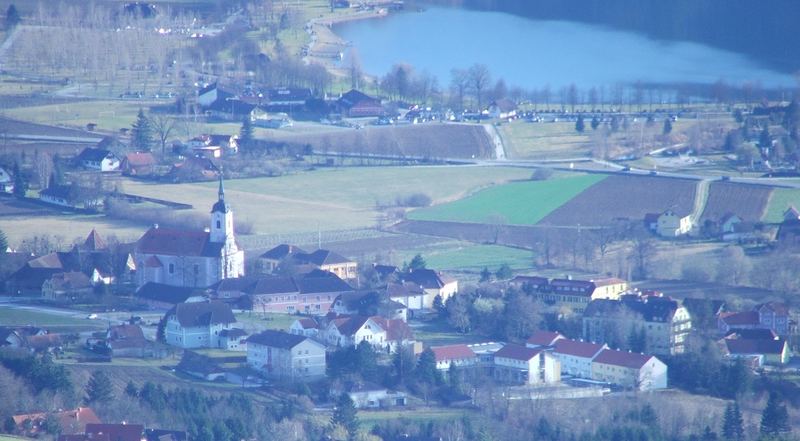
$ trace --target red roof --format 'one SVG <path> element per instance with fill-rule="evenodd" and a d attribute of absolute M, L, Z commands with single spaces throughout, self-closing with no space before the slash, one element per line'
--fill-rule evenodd
<path fill-rule="evenodd" d="M 651 355 L 646 355 L 638 353 L 613 350 L 609 349 L 605 349 L 593 360 L 594 362 L 635 369 L 639 369 L 645 365 L 650 360 L 655 357 Z"/>
<path fill-rule="evenodd" d="M 430 348 L 434 354 L 437 362 L 464 359 L 471 359 L 476 357 L 476 355 L 471 348 L 464 344 L 455 344 L 457 345 L 452 345 L 433 347 Z"/>
<path fill-rule="evenodd" d="M 386 340 L 392 342 L 400 342 L 410 340 L 414 337 L 413 332 L 406 322 L 400 319 L 388 319 L 378 316 L 374 316 L 370 318 L 386 331 L 387 335 Z"/>
<path fill-rule="evenodd" d="M 556 353 L 578 357 L 591 358 L 597 355 L 604 347 L 603 345 L 587 342 L 576 341 L 568 339 L 560 339 L 555 344 L 554 352 Z"/>
<path fill-rule="evenodd" d="M 144 263 L 145 267 L 156 268 L 164 267 L 162 263 L 158 257 L 154 256 L 150 256 Z"/>
<path fill-rule="evenodd" d="M 152 154 L 148 152 L 138 152 L 127 154 L 125 158 L 129 166 L 151 166 L 156 164 L 156 161 Z"/>
<path fill-rule="evenodd" d="M 536 331 L 527 341 L 528 345 L 543 346 L 549 346 L 554 344 L 558 340 L 566 338 L 557 332 L 540 331 Z"/>
<path fill-rule="evenodd" d="M 311 318 L 301 318 L 299 319 L 298 320 L 299 324 L 305 329 L 318 329 L 319 327 L 319 323 L 315 320 Z"/>
<path fill-rule="evenodd" d="M 541 349 L 535 349 L 515 344 L 507 344 L 495 353 L 495 358 L 507 358 L 525 361 L 529 361 L 541 352 Z"/>
<path fill-rule="evenodd" d="M 759 316 L 757 311 L 744 311 L 746 312 L 730 313 L 724 313 L 720 314 L 720 318 L 726 325 L 731 326 L 743 326 L 748 325 L 755 326 L 759 324 Z"/>
<path fill-rule="evenodd" d="M 218 256 L 221 249 L 222 244 L 213 244 L 209 242 L 210 237 L 210 233 L 202 231 L 188 231 L 154 227 L 150 229 L 141 237 L 137 243 L 136 250 L 139 253 L 168 255 L 179 256 L 198 256 L 213 257 Z"/>

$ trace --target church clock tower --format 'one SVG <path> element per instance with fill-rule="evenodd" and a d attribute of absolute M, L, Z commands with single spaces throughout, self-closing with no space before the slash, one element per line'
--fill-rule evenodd
<path fill-rule="evenodd" d="M 211 212 L 211 224 L 209 241 L 212 243 L 222 244 L 221 250 L 221 255 L 220 270 L 222 278 L 241 277 L 244 273 L 243 253 L 237 246 L 234 233 L 233 213 L 229 205 L 225 202 L 224 195 L 224 188 L 222 175 L 220 173 L 219 183 L 218 200 L 213 206 Z"/>

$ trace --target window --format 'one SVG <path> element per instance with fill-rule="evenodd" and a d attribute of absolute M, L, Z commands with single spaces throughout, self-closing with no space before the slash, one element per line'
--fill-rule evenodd
<path fill-rule="evenodd" d="M 216 228 L 219 229 L 221 228 L 221 223 L 218 219 L 216 222 Z"/>
<path fill-rule="evenodd" d="M 195 264 L 193 267 L 194 275 L 198 275 L 199 273 L 199 265 Z"/>
<path fill-rule="evenodd" d="M 168 269 L 168 270 L 170 274 L 174 274 L 175 266 L 174 268 L 174 263 L 170 263 Z"/>

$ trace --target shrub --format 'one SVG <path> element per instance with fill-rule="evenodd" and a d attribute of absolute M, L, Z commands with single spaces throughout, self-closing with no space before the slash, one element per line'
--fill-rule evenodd
<path fill-rule="evenodd" d="M 532 175 L 531 179 L 537 181 L 542 181 L 547 180 L 553 176 L 553 170 L 548 168 L 537 168 Z"/>
<path fill-rule="evenodd" d="M 403 196 L 398 196 L 396 199 L 396 205 L 406 207 L 426 207 L 431 205 L 432 201 L 431 197 L 426 194 L 422 193 L 414 193 L 409 195 Z"/>

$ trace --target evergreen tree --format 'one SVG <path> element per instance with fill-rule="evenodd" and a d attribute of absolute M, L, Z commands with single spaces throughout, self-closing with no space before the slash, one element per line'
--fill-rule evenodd
<path fill-rule="evenodd" d="M 433 303 L 433 309 L 437 312 L 440 317 L 445 317 L 446 315 L 446 308 L 441 296 L 441 295 L 437 294 L 434 298 Z"/>
<path fill-rule="evenodd" d="M 134 150 L 146 152 L 150 151 L 153 144 L 153 132 L 150 121 L 145 115 L 142 109 L 140 108 L 136 120 L 132 126 L 131 135 L 131 146 Z"/>
<path fill-rule="evenodd" d="M 482 283 L 491 281 L 492 275 L 492 274 L 487 267 L 484 267 L 480 273 L 480 282 Z"/>
<path fill-rule="evenodd" d="M 770 148 L 772 145 L 772 138 L 767 125 L 765 125 L 761 132 L 759 136 L 759 147 L 763 149 Z"/>
<path fill-rule="evenodd" d="M 765 436 L 770 437 L 779 437 L 788 433 L 792 430 L 789 422 L 789 418 L 786 406 L 782 404 L 776 392 L 770 392 L 766 406 L 762 412 L 760 428 L 760 433 Z"/>
<path fill-rule="evenodd" d="M 87 404 L 101 403 L 99 404 L 107 403 L 113 400 L 113 388 L 110 378 L 102 371 L 99 370 L 94 372 L 86 387 L 86 395 L 85 400 Z"/>
<path fill-rule="evenodd" d="M 740 441 L 744 439 L 744 434 L 743 421 L 738 402 L 735 402 L 727 404 L 723 418 L 722 432 L 724 439 L 731 441 Z"/>
<path fill-rule="evenodd" d="M 139 393 L 138 390 L 135 385 L 132 381 L 129 381 L 126 386 L 125 391 L 125 395 L 132 398 L 137 398 Z"/>
<path fill-rule="evenodd" d="M 413 257 L 411 261 L 408 265 L 408 269 L 410 270 L 414 270 L 425 269 L 426 267 L 426 263 L 423 257 L 419 254 L 418 254 Z"/>
<path fill-rule="evenodd" d="M 20 198 L 24 198 L 26 195 L 29 186 L 28 182 L 23 175 L 20 169 L 19 164 L 15 162 L 12 171 L 14 175 L 14 188 L 13 193 L 15 197 Z"/>
<path fill-rule="evenodd" d="M 510 279 L 513 275 L 513 271 L 509 265 L 504 263 L 500 267 L 495 274 L 495 277 L 499 280 L 506 280 Z"/>
<path fill-rule="evenodd" d="M 439 386 L 443 381 L 441 373 L 438 369 L 437 370 L 435 356 L 433 352 L 430 348 L 426 348 L 420 356 L 416 366 L 415 375 L 419 382 L 433 386 Z"/>
<path fill-rule="evenodd" d="M 253 149 L 254 135 L 254 130 L 251 121 L 249 117 L 245 117 L 240 130 L 239 137 L 237 142 L 240 150 L 244 151 L 242 152 L 252 153 Z"/>
<path fill-rule="evenodd" d="M 10 30 L 17 26 L 21 22 L 21 18 L 17 9 L 14 4 L 10 4 L 6 11 L 5 26 L 7 30 Z"/>
<path fill-rule="evenodd" d="M 8 245 L 8 240 L 6 235 L 1 229 L 0 232 L 0 256 L 1 256 L 6 253 L 6 250 L 8 249 L 9 243 Z"/>
<path fill-rule="evenodd" d="M 668 135 L 671 133 L 672 129 L 672 122 L 670 118 L 665 118 L 662 132 L 664 135 Z"/>
<path fill-rule="evenodd" d="M 576 122 L 575 126 L 575 130 L 579 133 L 583 133 L 585 129 L 585 125 L 583 116 L 579 115 Z"/>
<path fill-rule="evenodd" d="M 599 127 L 600 123 L 600 119 L 597 117 L 593 117 L 590 124 L 592 129 L 595 130 Z"/>
<path fill-rule="evenodd" d="M 351 439 L 354 437 L 358 429 L 357 411 L 353 402 L 348 393 L 342 393 L 337 400 L 336 403 L 331 421 L 331 424 L 335 426 L 338 425 L 346 429 Z"/>

